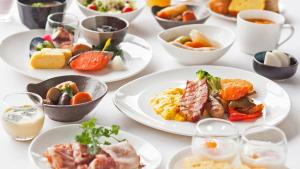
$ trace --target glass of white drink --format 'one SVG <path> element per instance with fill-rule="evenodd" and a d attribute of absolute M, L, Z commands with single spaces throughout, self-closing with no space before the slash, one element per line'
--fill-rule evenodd
<path fill-rule="evenodd" d="M 285 135 L 283 131 L 278 128 L 273 126 L 263 125 L 256 125 L 246 129 L 242 134 L 241 143 L 242 141 L 242 147 L 240 155 L 242 162 L 247 165 L 251 167 L 261 167 L 267 169 L 280 169 L 284 168 L 284 164 L 286 159 L 287 147 L 287 140 Z"/>
<path fill-rule="evenodd" d="M 197 156 L 204 160 L 222 161 L 232 163 L 236 156 L 238 152 L 238 145 L 239 137 L 237 128 L 230 122 L 222 119 L 217 119 L 211 118 L 209 119 L 205 119 L 198 122 L 196 129 L 196 133 L 193 137 L 192 142 L 192 149 L 193 155 Z"/>
<path fill-rule="evenodd" d="M 5 96 L 2 102 L 2 113 L 1 118 L 2 124 L 7 133 L 14 139 L 20 141 L 25 141 L 30 140 L 37 136 L 42 128 L 44 123 L 43 100 L 39 95 L 33 93 L 25 92 L 23 93 L 15 93 L 9 94 Z"/>

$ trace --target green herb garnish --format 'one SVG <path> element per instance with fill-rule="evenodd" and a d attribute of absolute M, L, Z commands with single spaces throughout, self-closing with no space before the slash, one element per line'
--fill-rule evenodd
<path fill-rule="evenodd" d="M 220 83 L 221 79 L 219 77 L 215 77 L 211 75 L 206 71 L 202 70 L 200 70 L 196 73 L 199 80 L 201 80 L 205 78 L 206 78 L 209 88 L 210 92 L 213 93 L 219 92 L 219 91 L 221 88 L 221 81 Z"/>
<path fill-rule="evenodd" d="M 97 46 L 93 46 L 93 49 L 96 50 L 111 52 L 113 52 L 113 56 L 112 60 L 115 56 L 121 56 L 119 57 L 123 58 L 123 50 L 118 46 L 114 45 L 111 43 L 111 39 L 109 39 L 104 43 L 100 44 Z"/>
<path fill-rule="evenodd" d="M 61 93 L 67 93 L 70 98 L 71 98 L 75 95 L 73 95 L 73 90 L 71 86 L 69 85 L 64 88 L 62 89 L 59 89 Z"/>
<path fill-rule="evenodd" d="M 96 127 L 96 120 L 97 119 L 93 118 L 91 120 L 83 122 L 81 126 L 83 130 L 81 134 L 77 135 L 76 134 L 75 141 L 79 143 L 88 147 L 88 152 L 93 155 L 98 153 L 101 148 L 101 145 L 109 145 L 111 144 L 110 140 L 107 140 L 110 138 L 118 142 L 121 142 L 126 140 L 124 139 L 121 140 L 115 137 L 116 136 L 118 135 L 120 127 L 117 125 L 112 125 L 110 129 L 109 128 L 101 127 Z"/>

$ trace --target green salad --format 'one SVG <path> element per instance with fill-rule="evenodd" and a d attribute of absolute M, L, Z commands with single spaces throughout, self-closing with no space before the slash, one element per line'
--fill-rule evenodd
<path fill-rule="evenodd" d="M 134 0 L 83 0 L 82 3 L 83 5 L 92 10 L 95 10 L 100 12 L 104 12 L 121 13 L 125 13 L 133 11 L 136 9 Z"/>

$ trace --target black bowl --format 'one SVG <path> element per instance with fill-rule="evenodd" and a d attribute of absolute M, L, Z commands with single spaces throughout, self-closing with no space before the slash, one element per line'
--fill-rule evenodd
<path fill-rule="evenodd" d="M 162 28 L 167 29 L 183 25 L 194 24 L 201 24 L 203 23 L 209 18 L 210 14 L 210 13 L 206 7 L 203 7 L 195 5 L 187 5 L 190 11 L 191 10 L 195 12 L 197 19 L 198 20 L 187 22 L 177 21 L 166 19 L 161 18 L 156 15 L 159 11 L 165 8 L 166 7 L 153 6 L 151 9 L 153 15 L 156 20 Z"/>
<path fill-rule="evenodd" d="M 93 45 L 97 46 L 100 44 L 104 44 L 110 37 L 112 41 L 111 43 L 115 45 L 119 44 L 123 41 L 128 29 L 129 25 L 128 21 L 124 19 L 116 17 L 110 16 L 91 16 L 82 20 L 80 24 L 81 28 L 81 32 L 84 37 L 87 41 L 89 43 Z M 111 26 L 116 28 L 118 29 L 117 31 L 107 32 L 100 32 L 96 29 L 104 25 Z"/>
<path fill-rule="evenodd" d="M 266 65 L 265 66 L 264 62 L 266 51 L 255 54 L 253 61 L 253 67 L 256 72 L 261 75 L 273 80 L 280 80 L 287 79 L 291 77 L 297 72 L 298 62 L 296 58 L 286 53 L 290 58 L 290 65 L 286 67 L 278 67 Z"/>
<path fill-rule="evenodd" d="M 78 87 L 79 91 L 83 91 L 88 92 L 92 95 L 92 101 L 85 103 L 74 105 L 50 105 L 44 104 L 44 110 L 45 114 L 47 114 L 49 118 L 55 121 L 64 122 L 73 122 L 81 120 L 81 119 L 92 111 L 106 94 L 107 92 L 107 88 L 106 84 L 95 79 L 88 77 L 82 76 L 71 75 L 65 76 L 55 77 L 41 82 L 37 84 L 27 84 L 27 91 L 40 95 L 41 97 L 45 99 L 48 89 L 66 81 L 72 81 L 76 83 Z"/>
<path fill-rule="evenodd" d="M 46 25 L 48 15 L 59 12 L 64 12 L 64 10 L 66 6 L 66 0 L 18 0 L 17 3 L 19 14 L 21 20 L 24 25 L 31 29 L 44 29 Z M 32 7 L 32 5 L 31 4 L 35 2 L 54 2 L 52 1 L 57 1 L 61 3 L 57 5 L 49 7 Z"/>

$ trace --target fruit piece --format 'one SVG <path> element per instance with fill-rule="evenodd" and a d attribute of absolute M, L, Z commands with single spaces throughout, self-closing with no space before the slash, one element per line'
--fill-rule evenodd
<path fill-rule="evenodd" d="M 130 12 L 133 11 L 133 8 L 129 7 L 125 7 L 122 9 L 122 13 Z"/>
<path fill-rule="evenodd" d="M 86 71 L 93 71 L 100 70 L 107 66 L 113 55 L 114 54 L 110 52 L 94 51 L 87 51 L 89 52 L 85 52 L 71 58 L 69 64 L 70 62 L 70 67 L 75 70 Z"/>
<path fill-rule="evenodd" d="M 90 4 L 86 7 L 92 10 L 97 10 L 97 5 L 95 4 Z"/>
<path fill-rule="evenodd" d="M 62 91 L 65 90 L 66 90 L 67 87 L 71 87 L 72 91 L 72 94 L 75 94 L 79 92 L 79 90 L 76 84 L 77 83 L 75 83 L 71 81 L 68 81 L 61 83 L 57 85 L 56 84 L 56 88 L 57 88 Z"/>
<path fill-rule="evenodd" d="M 79 92 L 75 95 L 74 95 L 70 101 L 70 105 L 72 105 L 84 103 L 91 101 L 92 101 L 92 98 L 90 94 L 86 92 Z"/>
<path fill-rule="evenodd" d="M 187 22 L 197 20 L 197 19 L 194 12 L 189 10 L 190 11 L 187 11 L 183 12 L 182 16 L 182 20 L 183 22 Z"/>
<path fill-rule="evenodd" d="M 207 148 L 212 149 L 213 149 L 217 148 L 217 142 L 213 140 L 210 140 L 206 142 L 206 144 Z"/>
<path fill-rule="evenodd" d="M 210 42 L 210 41 L 204 34 L 199 31 L 194 29 L 194 30 L 191 31 L 189 35 L 194 43 L 195 42 L 201 43 L 202 47 L 213 47 L 213 46 Z"/>
<path fill-rule="evenodd" d="M 33 54 L 30 60 L 30 65 L 35 69 L 60 69 L 64 67 L 66 63 L 65 56 L 63 53 L 59 52 L 49 52 L 51 51 L 43 52 L 39 51 L 34 53 Z"/>
<path fill-rule="evenodd" d="M 80 53 L 92 50 L 92 48 L 91 47 L 87 45 L 82 43 L 77 43 L 79 44 L 74 44 L 72 48 L 72 52 L 73 56 L 80 54 Z"/>
<path fill-rule="evenodd" d="M 66 92 L 62 94 L 59 99 L 58 105 L 69 105 L 71 99 L 68 93 L 67 94 Z"/>
<path fill-rule="evenodd" d="M 237 100 L 244 96 L 253 91 L 253 85 L 249 82 L 245 80 L 237 79 L 222 79 L 221 82 L 221 89 L 220 94 L 221 98 L 228 101 L 233 100 Z"/>
<path fill-rule="evenodd" d="M 51 102 L 55 104 L 58 103 L 59 99 L 62 94 L 58 88 L 53 87 L 48 90 L 46 95 L 46 99 L 51 101 Z"/>

